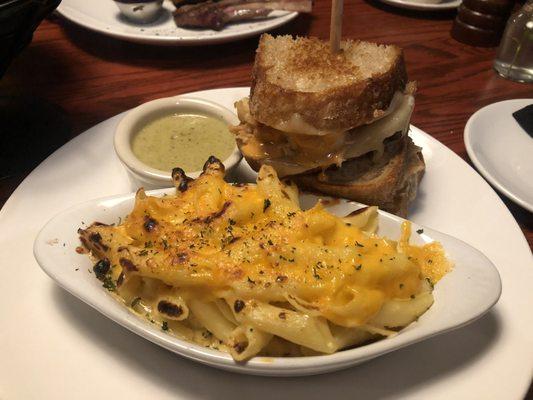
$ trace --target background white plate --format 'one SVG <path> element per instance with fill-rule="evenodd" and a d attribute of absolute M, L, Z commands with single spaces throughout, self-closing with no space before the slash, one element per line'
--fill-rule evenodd
<path fill-rule="evenodd" d="M 395 7 L 409 9 L 430 11 L 449 10 L 457 8 L 462 2 L 462 0 L 444 0 L 440 1 L 438 0 L 434 1 L 428 0 L 379 0 L 382 2 L 390 5 Z"/>
<path fill-rule="evenodd" d="M 367 345 L 333 354 L 313 357 L 281 358 L 256 357 L 245 363 L 236 363 L 230 355 L 187 342 L 166 334 L 157 326 L 135 316 L 107 292 L 91 271 L 94 264 L 86 254 L 77 254 L 76 249 L 80 244 L 77 228 L 84 227 L 80 221 L 112 224 L 123 219 L 133 208 L 136 193 L 109 197 L 79 204 L 54 217 L 41 231 L 35 241 L 34 254 L 42 269 L 62 287 L 119 324 L 160 346 L 186 357 L 221 369 L 256 375 L 279 376 L 302 376 L 334 371 L 358 364 L 387 353 L 470 323 L 484 314 L 495 304 L 501 293 L 501 283 L 497 270 L 483 254 L 459 240 L 424 227 L 422 235 L 415 232 L 421 226 L 412 226 L 411 243 L 422 244 L 439 240 L 456 266 L 435 286 L 434 294 L 435 302 L 421 318 L 401 331 L 396 336 Z M 399 238 L 403 219 L 380 211 L 378 235 L 394 239 Z M 325 207 L 338 216 L 345 216 L 363 205 L 343 200 L 332 206 Z M 302 207 L 306 209 L 315 205 L 319 197 L 305 193 L 301 198 Z M 147 193 L 160 196 L 164 193 L 175 194 L 175 189 L 164 189 Z"/>
<path fill-rule="evenodd" d="M 185 360 L 127 331 L 60 288 L 41 271 L 33 256 L 32 246 L 39 229 L 52 217 L 66 208 L 89 199 L 131 192 L 127 174 L 113 151 L 113 131 L 121 117 L 117 116 L 94 127 L 59 149 L 26 178 L 0 211 L 0 314 L 0 399 L 92 399 L 110 397 L 136 399 L 208 399 L 235 400 L 235 396 L 253 399 L 347 399 L 468 399 L 472 398 L 517 400 L 523 398 L 533 375 L 533 314 L 530 309 L 533 302 L 533 261 L 529 247 L 519 227 L 501 200 L 485 180 L 449 149 L 418 129 L 412 128 L 413 141 L 424 147 L 427 168 L 415 206 L 410 215 L 411 220 L 459 238 L 483 252 L 498 268 L 504 289 L 498 304 L 482 319 L 464 328 L 397 351 L 344 371 L 307 378 L 264 378 L 240 375 L 221 371 Z M 249 93 L 247 88 L 205 91 L 193 94 L 229 106 Z M 243 169 L 238 172 L 247 175 L 249 171 Z"/>
<path fill-rule="evenodd" d="M 517 122 L 511 114 L 516 111 L 533 103 L 533 99 L 515 99 L 494 103 L 479 110 L 469 118 L 464 131 L 464 141 L 468 155 L 481 174 L 495 187 L 506 196 L 517 204 L 533 213 L 533 139 Z"/>
<path fill-rule="evenodd" d="M 122 17 L 114 1 L 110 0 L 63 0 L 57 9 L 60 14 L 71 21 L 86 28 L 106 35 L 133 42 L 163 45 L 186 45 L 209 44 L 228 42 L 253 36 L 280 26 L 294 19 L 299 13 L 277 11 L 273 12 L 269 18 L 255 21 L 249 21 L 228 25 L 222 31 L 206 30 L 198 30 L 178 28 L 173 21 L 172 12 L 175 8 L 169 0 L 164 1 L 165 13 L 157 20 L 149 24 L 142 25 L 133 23 Z"/>

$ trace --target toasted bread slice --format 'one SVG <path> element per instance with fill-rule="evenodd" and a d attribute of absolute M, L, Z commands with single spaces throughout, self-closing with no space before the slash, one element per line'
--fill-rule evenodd
<path fill-rule="evenodd" d="M 426 168 L 420 147 L 419 149 L 406 134 L 399 142 L 389 146 L 387 153 L 377 164 L 372 164 L 370 157 L 361 157 L 343 163 L 340 169 L 327 171 L 325 177 L 319 173 L 298 175 L 291 178 L 302 188 L 336 197 L 342 197 L 370 205 L 375 205 L 384 210 L 405 217 L 410 203 L 416 196 L 418 185 Z"/>
<path fill-rule="evenodd" d="M 342 52 L 336 56 L 331 53 L 327 43 L 316 38 L 281 36 L 275 37 L 264 33 L 260 40 L 255 60 L 250 98 L 250 108 L 252 116 L 259 122 L 282 131 L 318 135 L 347 130 L 371 122 L 383 115 L 391 102 L 395 92 L 404 90 L 407 80 L 402 50 L 394 45 L 381 45 L 360 41 L 342 41 L 341 46 Z"/>

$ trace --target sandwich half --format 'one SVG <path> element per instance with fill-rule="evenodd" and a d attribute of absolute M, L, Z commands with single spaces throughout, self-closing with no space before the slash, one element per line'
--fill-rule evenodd
<path fill-rule="evenodd" d="M 232 128 L 241 151 L 250 165 L 257 170 L 264 164 L 273 165 L 280 177 L 292 179 L 303 188 L 378 206 L 385 210 L 405 217 L 410 202 L 414 199 L 425 167 L 421 151 L 408 137 L 409 123 L 414 106 L 415 83 L 408 83 L 401 48 L 359 41 L 342 41 L 340 54 L 332 54 L 327 43 L 315 38 L 294 38 L 290 36 L 273 37 L 266 34 L 261 37 L 255 60 L 250 96 L 235 103 L 241 124 Z"/>

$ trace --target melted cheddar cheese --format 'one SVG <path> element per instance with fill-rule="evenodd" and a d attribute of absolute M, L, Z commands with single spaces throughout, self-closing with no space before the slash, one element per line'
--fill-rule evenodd
<path fill-rule="evenodd" d="M 244 98 L 235 104 L 241 124 L 230 129 L 235 135 L 241 151 L 248 157 L 258 160 L 263 164 L 272 165 L 280 177 L 298 174 L 318 168 L 324 169 L 332 165 L 340 166 L 343 161 L 361 156 L 373 151 L 376 159 L 382 156 L 384 151 L 384 141 L 388 138 L 399 132 L 403 135 L 408 133 L 410 117 L 414 108 L 414 97 L 411 93 L 413 89 L 409 89 L 406 93 L 396 93 L 390 107 L 377 119 L 368 124 L 346 131 L 325 132 L 317 130 L 295 117 L 282 127 L 270 127 L 255 120 L 250 111 L 248 98 Z"/>
<path fill-rule="evenodd" d="M 427 282 L 436 283 L 451 268 L 438 242 L 418 247 L 409 244 L 410 227 L 406 222 L 399 242 L 366 232 L 364 218 L 378 218 L 376 213 L 362 217 L 363 213 L 342 219 L 328 212 L 320 201 L 312 209 L 302 210 L 298 201 L 297 187 L 281 183 L 271 167 L 262 166 L 256 185 L 226 184 L 221 166 L 211 168 L 208 164 L 204 173 L 194 181 L 180 178 L 176 195 L 157 197 L 147 196 L 142 189 L 138 191 L 132 212 L 116 227 L 96 224 L 80 232 L 83 242 L 98 259 L 107 259 L 110 266 L 109 275 L 117 285 L 117 291 L 127 306 L 140 299 L 144 305 L 143 313 L 152 314 L 157 307 L 160 311 L 173 301 L 164 301 L 164 306 L 160 306 L 162 295 L 179 296 L 182 307 L 194 311 L 192 300 L 215 305 L 221 299 L 230 306 L 227 320 L 238 323 L 240 303 L 251 307 L 255 304 L 275 305 L 289 312 L 299 312 L 323 322 L 330 330 L 373 326 L 377 331 L 396 327 L 372 322 L 388 302 L 411 302 L 421 293 L 427 297 L 423 307 L 408 318 L 410 322 L 432 305 L 431 289 Z M 197 316 L 187 323 L 187 338 L 196 341 L 194 330 L 202 319 Z M 246 320 L 246 323 L 262 331 L 267 329 L 256 320 Z M 323 353 L 334 347 L 317 347 Z M 230 339 L 218 338 L 221 344 Z M 164 313 L 158 313 L 166 322 Z"/>

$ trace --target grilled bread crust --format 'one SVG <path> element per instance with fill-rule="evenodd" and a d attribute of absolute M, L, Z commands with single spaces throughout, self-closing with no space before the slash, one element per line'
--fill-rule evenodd
<path fill-rule="evenodd" d="M 263 124 L 282 130 L 284 123 L 295 116 L 299 119 L 318 130 L 325 132 L 332 131 L 344 131 L 369 122 L 381 116 L 388 107 L 396 91 L 403 91 L 407 81 L 407 77 L 402 50 L 395 46 L 388 46 L 358 41 L 343 41 L 341 45 L 343 51 L 338 55 L 331 55 L 326 42 L 313 38 L 293 38 L 289 36 L 273 37 L 265 33 L 260 40 L 254 64 L 250 100 L 250 108 L 252 116 Z M 299 132 L 309 134 L 314 132 Z"/>
<path fill-rule="evenodd" d="M 343 182 L 334 182 L 321 180 L 318 173 L 298 175 L 290 178 L 297 183 L 299 187 L 310 191 L 322 193 L 335 197 L 340 197 L 371 205 L 375 205 L 384 210 L 403 217 L 407 215 L 409 204 L 415 199 L 419 183 L 424 173 L 425 165 L 421 149 L 415 145 L 410 138 L 406 135 L 403 140 L 400 151 L 390 156 L 385 163 L 377 168 L 371 168 L 364 172 L 358 174 L 357 178 L 351 181 Z M 344 163 L 341 168 L 350 168 L 349 164 Z"/>

